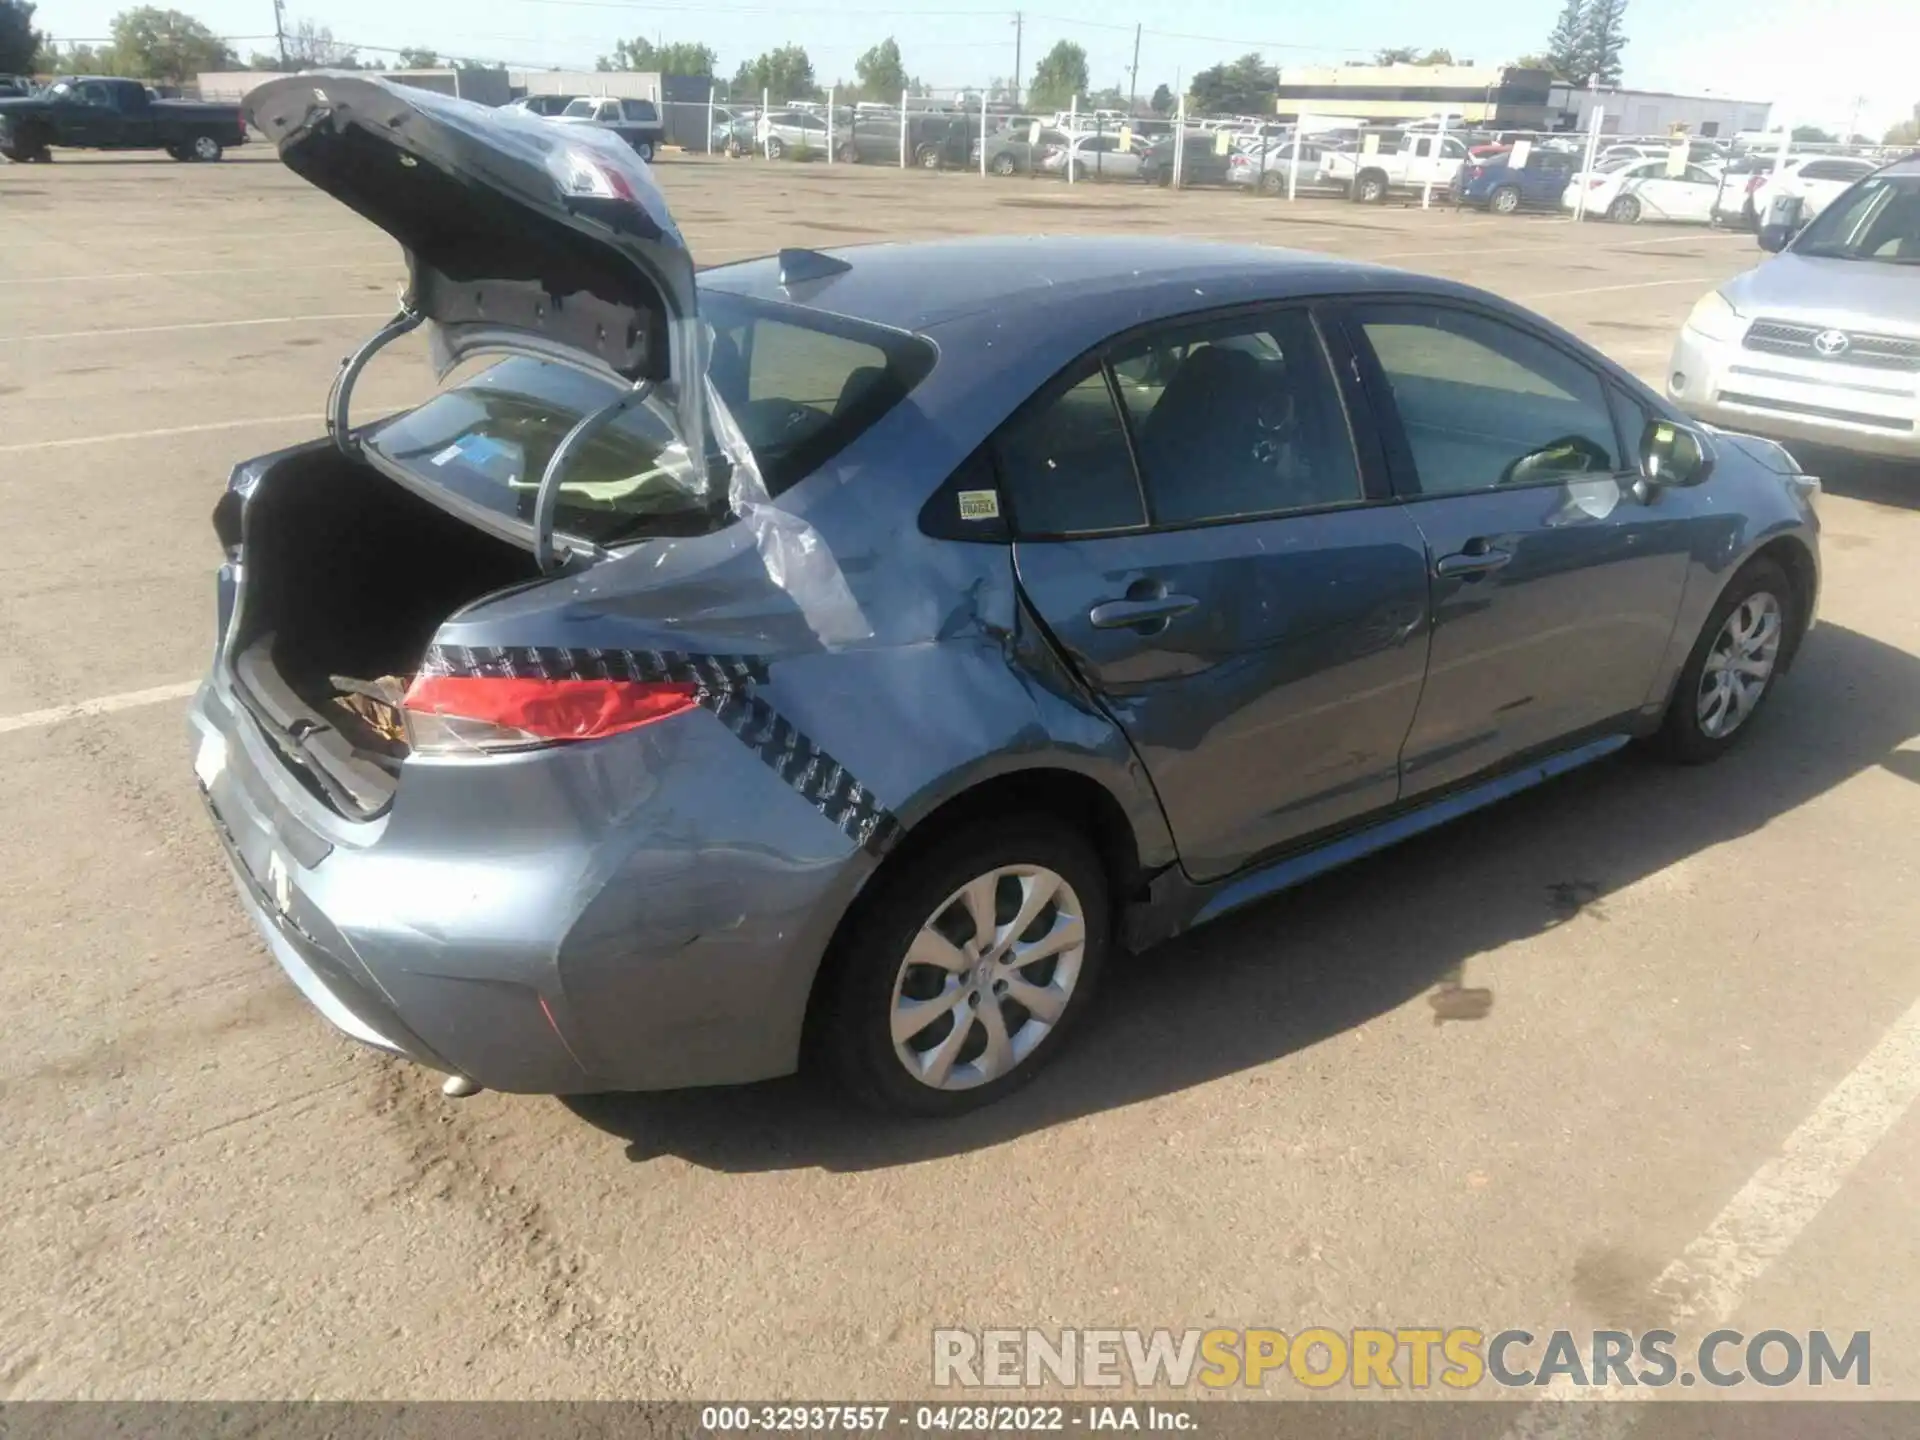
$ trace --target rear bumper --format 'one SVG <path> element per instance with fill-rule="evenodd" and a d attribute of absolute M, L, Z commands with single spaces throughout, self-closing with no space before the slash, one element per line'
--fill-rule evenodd
<path fill-rule="evenodd" d="M 794 1070 L 811 982 L 834 925 L 867 868 L 860 853 L 708 713 L 698 712 L 605 742 L 488 759 L 411 763 L 391 811 L 372 822 L 347 822 L 304 790 L 217 673 L 193 699 L 188 718 L 201 788 L 231 863 L 243 907 L 284 972 L 331 1024 L 359 1042 L 506 1092 L 561 1094 L 743 1083 Z"/>
<path fill-rule="evenodd" d="M 1717 341 L 1687 327 L 1676 342 L 1663 384 L 1666 395 L 1692 416 L 1723 427 L 1887 458 L 1920 460 L 1920 374 L 1890 370 L 1871 370 L 1830 362 L 1801 361 L 1747 350 L 1737 341 Z"/>

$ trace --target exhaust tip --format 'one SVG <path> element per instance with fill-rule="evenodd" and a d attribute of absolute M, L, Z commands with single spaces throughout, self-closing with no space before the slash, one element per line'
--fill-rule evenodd
<path fill-rule="evenodd" d="M 461 1099 L 470 1097 L 480 1092 L 482 1087 L 468 1077 L 456 1074 L 448 1076 L 441 1088 L 443 1096 L 452 1099 Z"/>

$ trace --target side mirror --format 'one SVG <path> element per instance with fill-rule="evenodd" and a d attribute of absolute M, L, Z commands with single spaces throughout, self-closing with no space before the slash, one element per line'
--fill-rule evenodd
<path fill-rule="evenodd" d="M 1759 231 L 1759 246 L 1769 253 L 1780 253 L 1806 223 L 1804 218 L 1805 204 L 1801 196 L 1781 196 L 1771 201 Z"/>
<path fill-rule="evenodd" d="M 1707 479 L 1715 465 L 1714 449 L 1704 433 L 1690 426 L 1663 419 L 1655 419 L 1647 425 L 1641 438 L 1639 460 L 1641 473 L 1648 484 L 1663 487 L 1680 487 L 1696 485 Z"/>

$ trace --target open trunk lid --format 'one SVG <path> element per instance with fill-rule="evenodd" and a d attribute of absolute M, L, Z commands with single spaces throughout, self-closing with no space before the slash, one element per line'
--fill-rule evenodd
<path fill-rule="evenodd" d="M 708 428 L 694 263 L 646 164 L 616 136 L 593 127 L 561 126 L 517 110 L 497 109 L 362 75 L 315 71 L 266 83 L 248 94 L 247 118 L 273 141 L 288 167 L 392 236 L 404 250 L 410 274 L 398 316 L 341 369 L 328 417 L 336 442 L 352 453 L 348 406 L 352 384 L 375 349 L 423 323 L 429 325 L 436 367 L 441 375 L 475 354 L 512 353 L 558 361 L 601 375 L 625 388 L 609 410 L 644 403 L 665 413 L 689 457 L 706 457 Z M 552 561 L 549 505 L 533 538 L 544 567 Z M 704 486 L 705 474 L 689 473 L 690 488 Z"/>

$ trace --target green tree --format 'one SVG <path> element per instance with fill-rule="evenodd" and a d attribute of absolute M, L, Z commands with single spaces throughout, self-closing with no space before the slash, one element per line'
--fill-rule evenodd
<path fill-rule="evenodd" d="M 1588 0 L 1565 0 L 1562 9 L 1548 38 L 1543 67 L 1547 69 L 1558 79 L 1572 84 L 1585 84 L 1590 72 L 1587 47 Z"/>
<path fill-rule="evenodd" d="M 1837 144 L 1840 138 L 1833 133 L 1813 125 L 1802 125 L 1794 128 L 1791 133 L 1791 139 L 1794 143 L 1807 144 Z"/>
<path fill-rule="evenodd" d="M 1888 129 L 1883 140 L 1884 144 L 1896 146 L 1909 145 L 1920 145 L 1920 104 L 1916 104 L 1911 118 L 1897 123 Z"/>
<path fill-rule="evenodd" d="M 437 51 L 428 48 L 408 47 L 399 50 L 396 62 L 397 67 L 403 69 L 433 69 L 442 68 L 443 62 Z"/>
<path fill-rule="evenodd" d="M 1455 64 L 1451 51 L 1443 48 L 1421 51 L 1415 47 L 1394 47 L 1376 51 L 1374 63 L 1381 66 L 1404 64 L 1427 66 Z"/>
<path fill-rule="evenodd" d="M 284 43 L 290 69 L 298 71 L 319 68 L 358 68 L 353 47 L 337 42 L 329 28 L 310 19 L 300 19 L 286 35 Z"/>
<path fill-rule="evenodd" d="M 679 42 L 657 45 L 642 37 L 617 43 L 612 55 L 599 57 L 595 67 L 601 71 L 641 71 L 692 77 L 711 78 L 716 72 L 717 54 L 710 46 L 689 42 Z"/>
<path fill-rule="evenodd" d="M 1588 75 L 1596 75 L 1603 86 L 1619 86 L 1623 75 L 1622 54 L 1628 42 L 1624 29 L 1624 14 L 1629 0 L 1592 0 L 1583 25 L 1582 80 Z"/>
<path fill-rule="evenodd" d="M 854 63 L 860 95 L 871 101 L 896 100 L 910 85 L 897 42 L 890 36 L 860 56 Z"/>
<path fill-rule="evenodd" d="M 27 0 L 0 0 L 0 73 L 19 74 L 31 71 L 45 41 L 45 36 L 33 29 L 31 23 L 37 6 Z"/>
<path fill-rule="evenodd" d="M 1191 107 L 1204 113 L 1267 114 L 1273 112 L 1278 80 L 1277 69 L 1266 64 L 1259 53 L 1249 53 L 1231 62 L 1219 64 L 1195 74 L 1189 88 Z"/>
<path fill-rule="evenodd" d="M 201 72 L 230 68 L 237 62 L 227 46 L 200 21 L 179 11 L 142 6 L 119 14 L 111 21 L 115 73 L 181 84 Z"/>
<path fill-rule="evenodd" d="M 1149 107 L 1155 115 L 1164 116 L 1171 114 L 1175 107 L 1175 99 L 1168 85 L 1163 82 L 1156 86 L 1149 101 Z"/>
<path fill-rule="evenodd" d="M 1089 90 L 1089 76 L 1086 53 L 1083 47 L 1062 39 L 1037 63 L 1029 90 L 1028 104 L 1034 109 L 1057 110 L 1069 108 L 1075 98 Z"/>
<path fill-rule="evenodd" d="M 733 77 L 730 89 L 731 97 L 742 100 L 768 91 L 775 102 L 818 99 L 822 93 L 817 83 L 810 58 L 803 47 L 789 44 L 767 52 L 749 62 L 743 62 Z"/>

